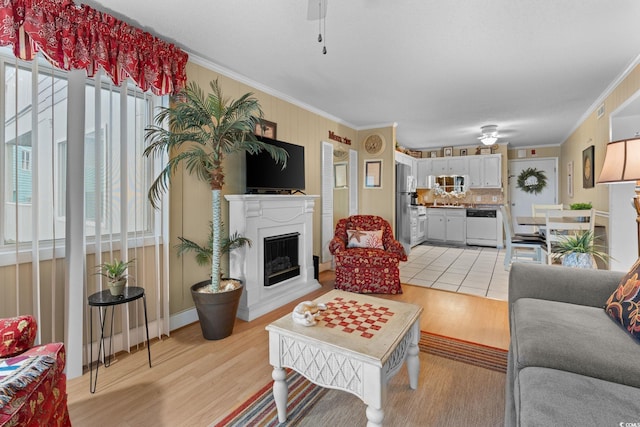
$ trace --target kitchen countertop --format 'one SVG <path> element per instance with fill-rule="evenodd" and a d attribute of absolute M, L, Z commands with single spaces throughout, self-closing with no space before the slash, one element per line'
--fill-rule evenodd
<path fill-rule="evenodd" d="M 499 205 L 480 204 L 476 205 L 447 205 L 440 204 L 436 205 L 422 205 L 428 208 L 437 208 L 458 209 L 499 209 Z M 413 205 L 416 206 L 418 205 Z"/>

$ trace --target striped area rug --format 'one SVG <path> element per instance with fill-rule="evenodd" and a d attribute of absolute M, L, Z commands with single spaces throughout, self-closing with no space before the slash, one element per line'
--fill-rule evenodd
<path fill-rule="evenodd" d="M 291 426 L 296 426 L 305 415 L 330 390 L 311 383 L 301 375 L 291 370 L 287 370 L 288 400 L 287 419 L 286 423 L 280 424 L 277 418 L 277 412 L 272 395 L 273 380 L 267 384 L 245 402 L 219 421 L 210 425 L 210 427 L 235 427 L 258 426 L 262 427 Z M 507 354 L 505 350 L 425 332 L 421 332 L 419 347 L 422 352 L 471 365 L 499 372 L 506 372 Z"/>
<path fill-rule="evenodd" d="M 507 359 L 508 352 L 505 350 L 470 342 L 424 332 L 421 332 L 421 338 L 419 342 L 419 346 L 421 351 L 438 356 L 462 362 L 500 372 L 506 373 Z"/>

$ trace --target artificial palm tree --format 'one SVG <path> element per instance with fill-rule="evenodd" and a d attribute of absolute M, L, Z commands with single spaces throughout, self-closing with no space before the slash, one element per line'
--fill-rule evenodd
<path fill-rule="evenodd" d="M 154 118 L 154 125 L 147 128 L 145 138 L 149 143 L 143 154 L 147 156 L 177 153 L 170 157 L 166 165 L 149 189 L 148 198 L 154 207 L 158 208 L 162 193 L 167 190 L 171 179 L 179 165 L 183 164 L 188 173 L 209 184 L 212 192 L 212 213 L 213 237 L 211 249 L 211 279 L 210 292 L 220 292 L 221 226 L 221 191 L 224 184 L 223 160 L 232 153 L 247 152 L 254 154 L 266 150 L 276 162 L 286 167 L 287 154 L 285 150 L 258 140 L 254 134 L 255 126 L 264 115 L 258 101 L 250 92 L 233 101 L 225 97 L 217 80 L 210 82 L 211 93 L 205 96 L 201 88 L 194 82 L 190 82 L 177 96 L 171 106 L 161 108 Z"/>

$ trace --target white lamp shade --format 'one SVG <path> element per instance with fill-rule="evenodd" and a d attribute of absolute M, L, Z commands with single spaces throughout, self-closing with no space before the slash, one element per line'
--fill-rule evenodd
<path fill-rule="evenodd" d="M 598 182 L 599 183 L 613 183 L 640 180 L 640 138 L 637 139 L 623 140 L 611 142 L 607 145 L 604 163 Z"/>

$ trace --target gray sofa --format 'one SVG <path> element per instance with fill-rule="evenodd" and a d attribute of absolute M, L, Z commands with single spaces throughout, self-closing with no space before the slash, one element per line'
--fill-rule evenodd
<path fill-rule="evenodd" d="M 640 425 L 640 344 L 606 314 L 603 308 L 608 298 L 617 287 L 624 273 L 601 270 L 590 270 L 521 263 L 514 263 L 511 267 L 509 282 L 510 347 L 507 372 L 505 426 L 612 426 Z"/>

